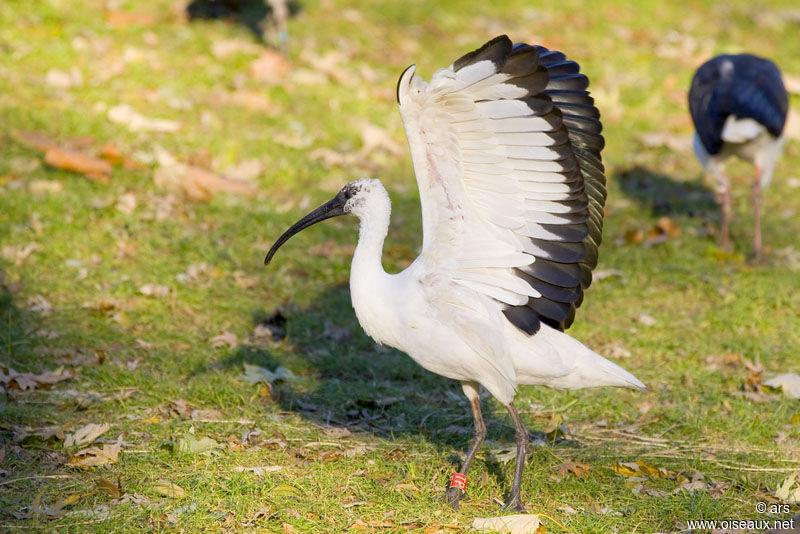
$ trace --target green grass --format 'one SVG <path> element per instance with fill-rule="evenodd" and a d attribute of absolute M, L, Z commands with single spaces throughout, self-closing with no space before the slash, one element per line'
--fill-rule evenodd
<path fill-rule="evenodd" d="M 120 8 L 147 16 L 112 25 L 100 0 L 23 2 L 0 2 L 0 248 L 39 244 L 38 250 L 19 262 L 9 253 L 0 258 L 5 287 L 0 294 L 0 362 L 22 373 L 74 367 L 78 375 L 47 390 L 17 392 L 0 403 L 0 520 L 2 530 L 132 531 L 136 530 L 340 532 L 345 530 L 430 532 L 467 530 L 474 517 L 494 515 L 512 477 L 512 467 L 484 452 L 470 472 L 469 497 L 458 514 L 438 501 L 472 433 L 470 412 L 457 384 L 423 370 L 401 353 L 377 347 L 360 330 L 348 300 L 349 245 L 356 241 L 354 220 L 334 220 L 292 240 L 268 269 L 261 264 L 266 248 L 288 225 L 355 177 L 380 176 L 395 203 L 383 266 L 395 272 L 409 264 L 421 242 L 418 200 L 409 159 L 377 152 L 348 167 L 328 166 L 309 155 L 316 147 L 350 153 L 360 149 L 360 122 L 380 125 L 402 147 L 405 143 L 394 97 L 395 78 L 411 62 L 424 77 L 500 32 L 563 50 L 582 63 L 604 118 L 610 192 L 599 268 L 622 273 L 594 282 L 570 334 L 614 359 L 649 385 L 647 393 L 612 390 L 560 391 L 523 387 L 516 404 L 537 432 L 564 424 L 568 439 L 531 450 L 523 483 L 523 499 L 552 532 L 678 532 L 688 519 L 788 517 L 791 513 L 757 514 L 756 502 L 775 503 L 774 490 L 800 463 L 800 405 L 777 392 L 744 395 L 749 362 L 758 362 L 766 375 L 800 371 L 800 290 L 796 247 L 800 224 L 800 142 L 790 139 L 764 202 L 765 266 L 748 263 L 752 237 L 747 164 L 730 165 L 734 188 L 733 255 L 718 250 L 711 232 L 718 219 L 711 191 L 691 153 L 645 145 L 641 133 L 692 134 L 684 97 L 694 68 L 711 53 L 750 51 L 775 59 L 788 74 L 800 74 L 795 25 L 783 15 L 794 2 L 656 3 L 504 2 L 306 2 L 290 24 L 292 71 L 273 85 L 249 75 L 255 53 L 244 51 L 219 59 L 210 52 L 215 41 L 251 41 L 244 28 L 221 22 L 185 23 L 172 1 L 120 2 Z M 219 170 L 252 158 L 262 163 L 255 199 L 219 194 L 207 203 L 192 203 L 153 185 L 154 157 L 160 148 L 183 161 L 205 150 Z M 138 169 L 116 168 L 108 186 L 45 165 L 41 154 L 15 141 L 12 130 L 40 131 L 62 142 L 91 135 L 93 151 L 110 142 L 143 163 Z M 73 453 L 59 438 L 15 440 L 22 428 L 58 424 L 71 433 L 90 422 L 112 424 L 101 439 L 125 441 L 117 463 L 83 470 L 69 465 Z M 143 115 L 180 121 L 177 133 L 132 132 L 107 118 L 107 109 L 125 102 Z M 709 488 L 676 492 L 681 480 L 647 478 L 634 482 L 610 469 L 615 463 L 640 461 L 687 477 L 702 475 Z M 242 381 L 243 363 L 290 368 L 298 379 L 268 389 Z M 626 242 L 626 233 L 649 230 L 664 214 L 682 229 L 681 236 L 651 247 Z M 495 449 L 513 444 L 513 429 L 503 407 L 487 398 L 484 407 Z M 258 343 L 251 335 L 257 322 L 280 309 L 287 319 L 287 339 L 274 343 Z M 336 76 L 307 81 L 319 58 L 334 50 L 342 53 Z M 80 72 L 79 83 L 63 90 L 45 82 L 49 70 Z M 211 453 L 180 452 L 190 434 L 219 442 Z M 269 111 L 253 111 L 232 100 L 246 91 L 269 99 Z M 217 410 L 220 421 L 199 420 L 172 404 L 181 398 L 193 409 Z M 152 282 L 172 289 L 165 299 L 143 296 L 138 288 Z M 586 478 L 557 472 L 565 461 L 591 465 Z M 226 330 L 238 335 L 238 347 L 214 347 L 210 340 Z M 27 301 L 39 294 L 53 305 L 49 313 L 31 312 Z M 125 193 L 133 193 L 138 207 L 128 215 L 114 207 Z M 176 276 L 203 262 L 209 267 L 195 280 L 183 283 Z M 71 498 L 58 517 L 47 517 L 42 507 Z M 159 493 L 162 479 L 181 486 L 183 496 Z M 281 466 L 260 475 L 236 467 Z M 126 496 L 115 497 L 101 479 L 119 487 Z"/>

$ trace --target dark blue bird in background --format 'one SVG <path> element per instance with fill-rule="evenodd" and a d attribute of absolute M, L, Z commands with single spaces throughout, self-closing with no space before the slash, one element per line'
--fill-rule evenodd
<path fill-rule="evenodd" d="M 753 55 L 718 55 L 703 64 L 694 75 L 689 93 L 689 107 L 696 131 L 694 139 L 694 150 L 703 167 L 716 178 L 718 199 L 722 210 L 720 245 L 725 249 L 729 248 L 729 224 L 731 217 L 730 183 L 724 174 L 724 162 L 729 156 L 735 155 L 755 165 L 755 175 L 751 192 L 754 214 L 754 241 L 755 255 L 759 259 L 763 256 L 760 227 L 761 191 L 770 183 L 783 141 L 782 135 L 788 112 L 788 95 L 783 83 L 780 70 L 773 62 Z"/>

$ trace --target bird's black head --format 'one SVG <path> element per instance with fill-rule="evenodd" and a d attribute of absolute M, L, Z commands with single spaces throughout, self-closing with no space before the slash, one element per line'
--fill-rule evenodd
<path fill-rule="evenodd" d="M 349 214 L 355 210 L 355 215 L 360 215 L 360 210 L 365 204 L 368 197 L 379 191 L 387 199 L 385 191 L 378 180 L 368 179 L 359 179 L 347 184 L 337 193 L 335 197 L 302 218 L 283 233 L 273 245 L 268 252 L 265 259 L 265 264 L 269 264 L 276 251 L 293 236 L 304 229 L 324 220 L 345 214 Z"/>

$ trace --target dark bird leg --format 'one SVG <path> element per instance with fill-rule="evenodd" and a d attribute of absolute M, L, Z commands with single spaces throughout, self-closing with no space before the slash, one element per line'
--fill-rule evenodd
<path fill-rule="evenodd" d="M 511 402 L 507 407 L 509 413 L 515 425 L 515 437 L 517 449 L 516 461 L 512 489 L 505 504 L 502 508 L 504 510 L 512 509 L 521 512 L 525 512 L 525 508 L 522 502 L 521 495 L 521 487 L 522 475 L 525 463 L 529 441 L 529 433 L 518 413 Z"/>
<path fill-rule="evenodd" d="M 754 220 L 754 240 L 755 258 L 759 263 L 763 257 L 760 220 L 761 202 L 761 187 L 762 169 L 757 166 L 755 170 L 755 176 L 751 191 L 751 198 L 753 206 Z"/>
<path fill-rule="evenodd" d="M 463 382 L 462 385 L 464 392 L 470 402 L 474 421 L 474 433 L 472 441 L 460 470 L 457 473 L 465 476 L 467 471 L 475 456 L 478 449 L 484 440 L 487 432 L 485 424 L 482 415 L 479 396 L 479 384 L 472 382 Z M 459 499 L 466 497 L 466 492 L 459 487 L 451 485 L 442 497 L 453 506 L 456 511 L 459 509 Z"/>

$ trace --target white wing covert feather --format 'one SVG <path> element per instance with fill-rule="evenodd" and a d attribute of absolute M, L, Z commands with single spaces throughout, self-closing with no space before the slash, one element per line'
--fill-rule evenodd
<path fill-rule="evenodd" d="M 540 47 L 513 43 L 502 35 L 434 74 L 429 84 L 417 77 L 413 66 L 403 73 L 398 84 L 398 100 L 410 147 L 421 198 L 423 221 L 423 247 L 421 257 L 433 273 L 499 301 L 508 320 L 525 332 L 534 334 L 542 321 L 562 330 L 570 325 L 596 264 L 605 198 L 605 176 L 599 153 L 603 146 L 599 114 L 586 90 L 589 80 L 563 54 Z"/>

